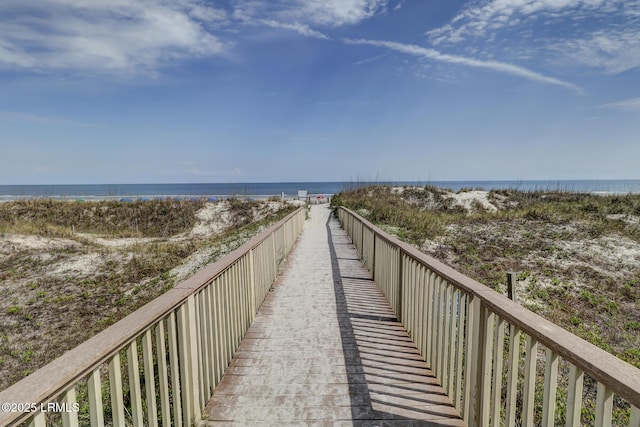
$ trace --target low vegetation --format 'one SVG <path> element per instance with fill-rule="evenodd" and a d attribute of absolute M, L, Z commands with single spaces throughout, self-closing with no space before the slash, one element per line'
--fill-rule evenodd
<path fill-rule="evenodd" d="M 157 200 L 126 202 L 105 201 L 83 202 L 44 200 L 22 200 L 0 203 L 0 390 L 17 381 L 164 292 L 202 267 L 239 246 L 262 229 L 293 210 L 294 206 L 276 201 L 252 201 L 228 200 L 211 203 L 200 200 Z"/>

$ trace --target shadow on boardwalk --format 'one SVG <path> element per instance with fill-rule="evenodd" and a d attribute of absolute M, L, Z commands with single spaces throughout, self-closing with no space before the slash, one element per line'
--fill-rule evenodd
<path fill-rule="evenodd" d="M 339 325 L 348 381 L 352 420 L 354 426 L 464 426 L 463 422 L 431 371 L 425 363 L 368 272 L 358 258 L 348 237 L 340 228 L 338 220 L 331 214 L 326 223 Z"/>

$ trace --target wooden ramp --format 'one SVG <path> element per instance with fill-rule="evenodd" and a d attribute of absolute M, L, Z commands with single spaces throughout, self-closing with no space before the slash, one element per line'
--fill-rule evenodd
<path fill-rule="evenodd" d="M 207 426 L 241 425 L 304 426 L 464 426 L 461 418 L 427 366 L 361 262 L 348 238 L 326 205 L 315 205 L 298 243 L 291 253 L 282 274 L 267 297 L 228 369 L 205 410 Z"/>

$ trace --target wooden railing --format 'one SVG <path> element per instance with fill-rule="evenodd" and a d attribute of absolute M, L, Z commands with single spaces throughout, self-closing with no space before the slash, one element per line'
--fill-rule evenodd
<path fill-rule="evenodd" d="M 465 421 L 470 426 L 588 425 L 608 426 L 613 424 L 640 427 L 640 370 L 587 342 L 517 304 L 505 297 L 391 236 L 350 210 L 340 207 L 338 211 L 339 218 L 360 254 L 363 262 L 372 273 L 383 293 Z"/>
<path fill-rule="evenodd" d="M 88 425 L 179 426 L 190 427 L 200 420 L 201 412 L 230 362 L 234 353 L 276 277 L 278 267 L 293 245 L 303 226 L 306 211 L 300 208 L 250 241 L 128 316 L 14 385 L 0 392 L 0 426 L 28 424 L 36 427 L 57 424 L 68 426 Z"/>

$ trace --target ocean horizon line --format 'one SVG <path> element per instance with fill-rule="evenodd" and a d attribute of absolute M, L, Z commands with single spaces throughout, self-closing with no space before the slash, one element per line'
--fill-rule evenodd
<path fill-rule="evenodd" d="M 640 193 L 640 179 L 602 180 L 470 180 L 448 181 L 444 180 L 404 181 L 322 181 L 209 183 L 123 184 L 40 184 L 0 185 L 0 199 L 9 200 L 20 198 L 94 198 L 147 197 L 151 198 L 166 197 L 226 197 L 239 196 L 248 197 L 283 196 L 287 198 L 297 197 L 301 190 L 314 195 L 332 195 L 348 189 L 371 185 L 402 185 L 425 186 L 431 185 L 456 192 L 465 189 L 482 189 L 487 191 L 505 189 L 524 191 L 555 191 L 604 194 L 613 194 Z"/>
<path fill-rule="evenodd" d="M 347 183 L 368 183 L 372 184 L 379 183 L 387 184 L 400 183 L 423 183 L 428 184 L 432 182 L 442 183 L 447 182 L 457 183 L 464 182 L 567 182 L 626 182 L 640 181 L 640 178 L 580 178 L 570 179 L 566 178 L 514 179 L 506 179 L 500 178 L 498 179 L 421 179 L 407 180 L 401 179 L 397 180 L 393 179 L 365 179 L 333 180 L 329 181 L 315 180 L 277 181 L 247 181 L 211 182 L 198 181 L 186 182 L 125 182 L 119 183 L 115 182 L 77 183 L 52 183 L 0 184 L 0 188 L 4 187 L 47 186 L 118 186 L 145 185 L 153 186 L 160 185 L 241 185 L 245 184 L 249 185 L 262 184 L 290 184 L 309 183 L 313 184 L 338 183 L 342 184 Z"/>

